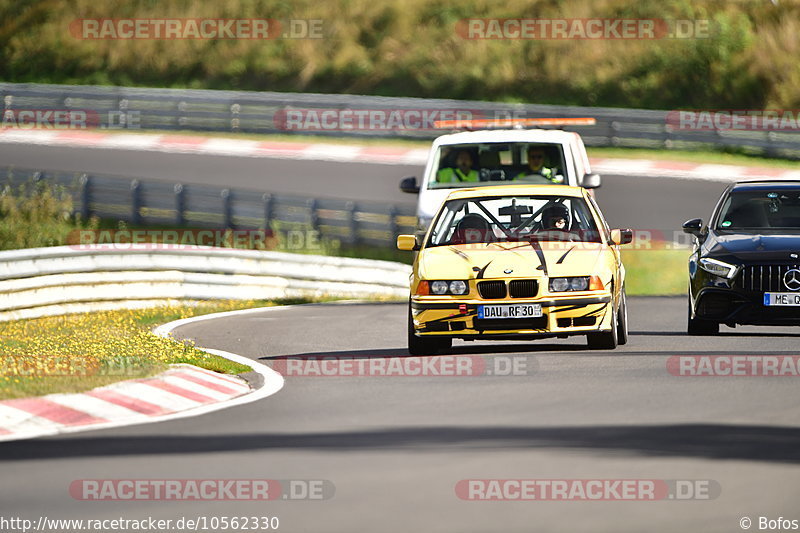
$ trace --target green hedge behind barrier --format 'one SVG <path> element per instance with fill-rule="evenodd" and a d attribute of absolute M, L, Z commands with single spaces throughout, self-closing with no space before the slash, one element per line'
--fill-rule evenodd
<path fill-rule="evenodd" d="M 300 0 L 289 2 L 263 0 L 98 2 L 93 0 L 39 1 L 0 0 L 0 80 L 14 82 L 70 83 L 369 94 L 647 108 L 796 108 L 800 103 L 800 3 L 795 1 L 663 0 L 511 0 L 501 3 L 491 0 L 467 0 L 451 6 L 425 0 Z M 668 19 L 710 20 L 711 36 L 703 39 L 533 40 L 468 40 L 455 31 L 459 20 L 485 17 L 573 19 L 579 18 Z M 284 20 L 307 19 L 322 20 L 322 39 L 269 39 L 89 40 L 76 37 L 71 30 L 80 18 L 267 18 Z"/>

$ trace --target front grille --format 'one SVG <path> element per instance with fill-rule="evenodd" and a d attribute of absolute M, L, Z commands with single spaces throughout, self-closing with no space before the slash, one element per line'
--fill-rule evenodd
<path fill-rule="evenodd" d="M 509 293 L 512 298 L 522 298 L 535 297 L 538 291 L 538 284 L 537 280 L 513 280 L 509 282 Z"/>
<path fill-rule="evenodd" d="M 546 314 L 541 317 L 518 319 L 473 319 L 473 323 L 474 329 L 481 331 L 502 330 L 546 329 L 548 324 L 547 316 Z"/>
<path fill-rule="evenodd" d="M 504 281 L 482 281 L 478 283 L 478 291 L 482 299 L 501 299 L 506 297 L 506 285 Z"/>
<path fill-rule="evenodd" d="M 734 286 L 748 291 L 759 292 L 784 292 L 788 290 L 784 285 L 782 280 L 784 275 L 788 270 L 795 269 L 800 269 L 797 265 L 752 265 L 743 267 L 736 279 Z"/>

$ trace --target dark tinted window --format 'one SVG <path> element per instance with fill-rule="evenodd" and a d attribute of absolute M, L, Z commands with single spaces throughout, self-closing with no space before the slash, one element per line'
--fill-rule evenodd
<path fill-rule="evenodd" d="M 800 189 L 788 189 L 784 188 L 764 189 L 748 189 L 739 191 L 733 190 L 721 207 L 716 228 L 722 230 L 800 230 Z"/>

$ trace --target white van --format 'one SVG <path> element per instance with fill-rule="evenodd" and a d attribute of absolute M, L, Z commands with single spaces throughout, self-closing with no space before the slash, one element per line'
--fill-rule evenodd
<path fill-rule="evenodd" d="M 577 133 L 550 129 L 504 129 L 460 132 L 441 136 L 435 139 L 428 157 L 422 183 L 418 182 L 416 177 L 404 178 L 400 184 L 400 189 L 405 192 L 419 194 L 417 211 L 419 230 L 426 229 L 446 196 L 454 189 L 469 187 L 524 183 L 543 184 L 555 183 L 583 187 L 589 189 L 600 187 L 600 176 L 592 173 L 582 138 Z M 545 156 L 545 165 L 552 174 L 551 178 L 528 174 L 527 150 L 533 147 L 541 149 Z M 462 151 L 469 151 L 472 167 L 464 179 L 449 170 L 456 166 L 456 159 Z M 448 180 L 438 179 L 443 176 L 442 171 L 448 174 Z"/>

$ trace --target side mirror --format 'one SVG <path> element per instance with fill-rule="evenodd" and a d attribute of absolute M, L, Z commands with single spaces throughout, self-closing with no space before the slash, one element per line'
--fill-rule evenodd
<path fill-rule="evenodd" d="M 682 226 L 683 232 L 699 237 L 702 235 L 703 221 L 699 218 L 695 218 L 685 222 Z"/>
<path fill-rule="evenodd" d="M 631 243 L 633 239 L 633 231 L 630 229 L 611 229 L 611 241 L 616 245 L 623 245 Z"/>
<path fill-rule="evenodd" d="M 599 188 L 601 185 L 601 179 L 600 175 L 596 174 L 586 174 L 583 178 L 582 183 L 582 187 L 589 189 Z"/>
<path fill-rule="evenodd" d="M 404 192 L 409 193 L 418 194 L 420 190 L 420 186 L 417 182 L 417 177 L 407 177 L 402 179 L 400 183 L 400 190 Z"/>
<path fill-rule="evenodd" d="M 398 235 L 396 245 L 399 250 L 408 251 L 415 251 L 421 249 L 418 243 L 415 235 Z"/>

